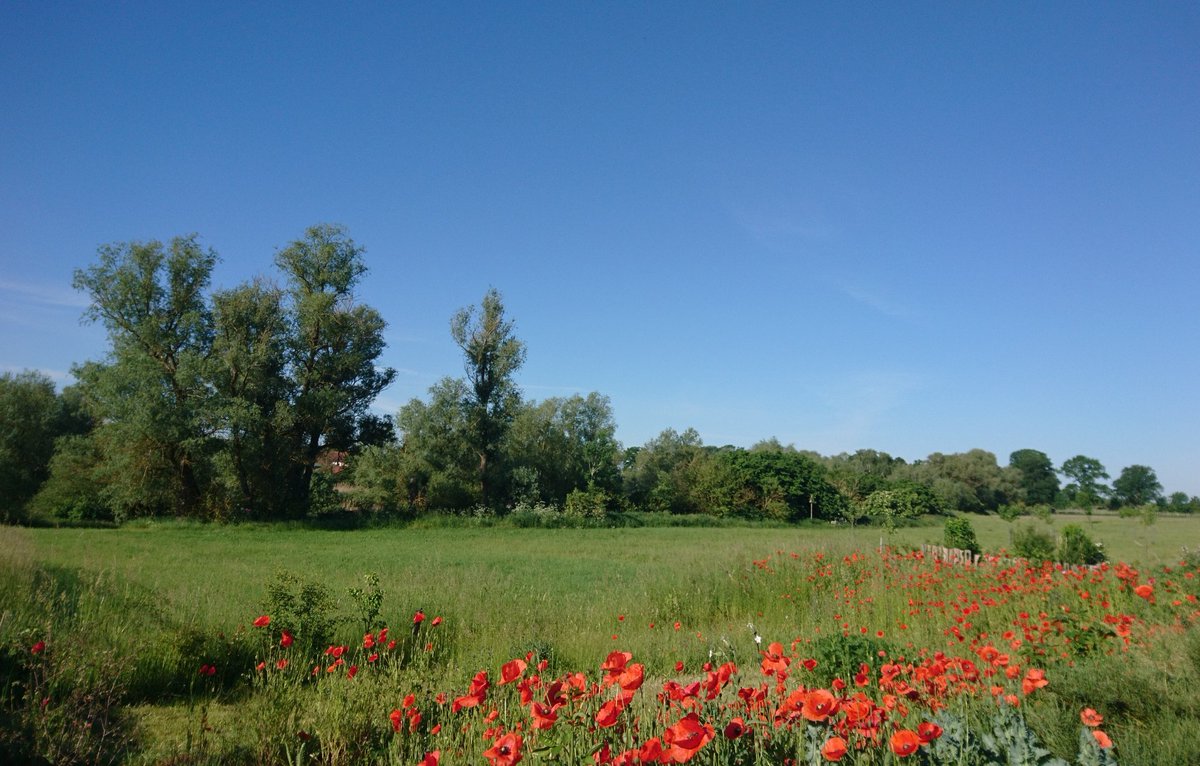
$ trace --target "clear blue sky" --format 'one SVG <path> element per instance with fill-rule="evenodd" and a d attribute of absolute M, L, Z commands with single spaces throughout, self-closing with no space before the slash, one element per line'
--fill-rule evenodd
<path fill-rule="evenodd" d="M 70 289 L 71 273 L 92 262 L 98 244 L 197 233 L 223 257 L 214 282 L 223 288 L 271 271 L 273 254 L 318 221 L 342 223 L 365 249 L 370 272 L 360 295 L 388 320 L 386 362 L 401 372 L 377 406 L 387 413 L 463 367 L 447 330 L 451 313 L 497 287 L 529 350 L 519 383 L 531 399 L 596 390 L 611 397 L 623 443 L 640 445 L 666 427 L 696 427 L 706 443 L 748 445 L 767 436 L 826 454 L 874 447 L 911 460 L 939 451 L 1041 449 L 1057 464 L 1079 452 L 1100 459 L 1113 476 L 1132 463 L 1152 466 L 1167 490 L 1200 494 L 1200 9 L 1196 3 L 479 3 L 63 3 L 11 0 L 0 5 L 0 369 L 43 369 L 65 384 L 71 365 L 106 353 L 102 329 L 78 324 L 85 299 Z"/>

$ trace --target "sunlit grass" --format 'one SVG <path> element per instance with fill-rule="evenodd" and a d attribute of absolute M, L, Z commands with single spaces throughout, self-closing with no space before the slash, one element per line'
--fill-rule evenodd
<path fill-rule="evenodd" d="M 733 661 L 752 683 L 762 651 L 754 636 L 815 652 L 822 638 L 850 634 L 909 657 L 925 652 L 963 653 L 966 643 L 948 632 L 954 611 L 912 604 L 927 599 L 953 605 L 979 588 L 996 587 L 964 569 L 930 583 L 927 563 L 878 559 L 879 541 L 899 545 L 941 541 L 937 523 L 885 533 L 877 528 L 621 528 L 617 529 L 399 528 L 333 531 L 263 525 L 217 527 L 186 524 L 144 524 L 109 530 L 0 528 L 0 642 L 19 653 L 41 635 L 78 653 L 75 668 L 117 657 L 139 743 L 135 762 L 155 762 L 186 750 L 195 762 L 254 761 L 295 745 L 296 727 L 324 731 L 323 746 L 352 757 L 356 733 L 378 730 L 381 716 L 403 690 L 459 692 L 474 673 L 530 652 L 552 662 L 547 673 L 594 669 L 614 648 L 633 653 L 657 684 L 676 675 L 676 662 L 694 676 L 705 662 Z M 359 676 L 353 686 L 294 684 L 268 692 L 252 685 L 254 660 L 266 647 L 249 623 L 266 609 L 267 585 L 281 569 L 326 586 L 342 606 L 337 641 L 360 646 L 363 630 L 346 595 L 369 572 L 378 573 L 385 596 L 381 618 L 398 633 L 407 634 L 416 609 L 445 620 L 429 637 L 432 650 L 379 674 Z M 1050 693 L 1027 713 L 1059 752 L 1073 752 L 1080 704 L 1106 705 L 1122 738 L 1123 763 L 1150 763 L 1149 752 L 1169 752 L 1177 760 L 1199 756 L 1180 722 L 1200 714 L 1200 634 L 1181 623 L 1175 638 L 1123 659 L 1091 654 L 1056 666 Z M 1127 518 L 1078 518 L 1113 553 L 1106 536 L 1142 534 L 1141 549 L 1170 561 L 1200 523 L 1162 516 L 1152 526 Z M 998 635 L 1010 629 L 1017 609 L 1086 617 L 1092 607 L 1069 588 L 1027 602 L 973 613 L 965 636 Z M 999 519 L 970 517 L 985 548 L 997 549 L 1009 526 Z M 195 669 L 210 658 L 228 665 L 203 689 Z M 1149 605 L 1125 593 L 1124 609 L 1148 613 Z M 414 762 L 411 750 L 396 750 L 397 762 Z"/>

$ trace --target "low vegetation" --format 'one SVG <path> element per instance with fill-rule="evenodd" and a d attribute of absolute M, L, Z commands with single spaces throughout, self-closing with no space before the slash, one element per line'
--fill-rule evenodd
<path fill-rule="evenodd" d="M 162 763 L 504 763 L 502 749 L 528 763 L 646 763 L 771 764 L 784 762 L 905 763 L 1187 763 L 1200 759 L 1190 722 L 1200 714 L 1199 560 L 1177 560 L 1166 566 L 1101 565 L 1090 570 L 985 558 L 979 567 L 947 566 L 904 551 L 902 537 L 940 542 L 941 525 L 900 528 L 881 552 L 874 529 L 757 527 L 544 529 L 488 526 L 330 531 L 262 525 L 222 527 L 170 524 L 106 530 L 3 529 L 0 639 L 5 685 L 0 741 L 12 761 Z M 984 551 L 994 551 L 992 530 L 980 530 Z"/>

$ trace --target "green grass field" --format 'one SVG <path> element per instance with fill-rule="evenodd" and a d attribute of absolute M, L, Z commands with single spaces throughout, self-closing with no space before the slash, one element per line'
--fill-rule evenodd
<path fill-rule="evenodd" d="M 425 660 L 416 646 L 411 665 L 359 685 L 396 696 L 404 686 L 451 689 L 464 685 L 471 675 L 532 651 L 563 669 L 593 670 L 614 649 L 631 652 L 660 684 L 679 661 L 693 671 L 710 657 L 728 658 L 748 671 L 756 668 L 761 647 L 751 642 L 755 629 L 767 640 L 806 642 L 863 627 L 911 649 L 946 647 L 946 620 L 912 617 L 911 592 L 891 582 L 891 564 L 876 572 L 854 562 L 833 574 L 837 587 L 816 580 L 785 554 L 797 552 L 802 562 L 820 551 L 829 561 L 878 548 L 880 541 L 899 546 L 941 541 L 941 526 L 910 527 L 888 535 L 875 528 L 681 528 L 659 527 L 606 529 L 404 528 L 334 531 L 272 526 L 210 526 L 164 523 L 109 529 L 0 529 L 0 635 L 9 667 L 24 663 L 35 640 L 73 649 L 47 687 L 69 697 L 74 678 L 108 678 L 95 669 L 113 664 L 124 711 L 119 730 L 136 743 L 108 748 L 128 762 L 255 762 L 286 747 L 256 740 L 255 729 L 278 727 L 279 711 L 295 707 L 247 684 L 256 657 L 266 650 L 249 623 L 268 608 L 268 586 L 282 570 L 327 588 L 342 619 L 334 639 L 354 647 L 365 632 L 347 589 L 363 586 L 366 573 L 378 573 L 383 595 L 381 621 L 406 632 L 416 610 L 444 619 Z M 1191 728 L 1200 712 L 1200 636 L 1194 626 L 1162 617 L 1164 628 L 1181 631 L 1174 643 L 1150 642 L 1143 654 L 1113 662 L 1092 654 L 1057 671 L 1068 680 L 1041 706 L 1026 711 L 1056 750 L 1073 752 L 1079 699 L 1096 705 L 1130 696 L 1108 712 L 1125 763 L 1150 763 L 1151 743 L 1183 762 L 1200 762 Z M 1161 517 L 1154 523 L 1098 516 L 1053 519 L 1055 527 L 1079 522 L 1109 553 L 1148 568 L 1178 561 L 1182 546 L 1200 547 L 1200 519 Z M 298 685 L 291 692 L 312 705 L 313 726 L 328 729 L 324 743 L 353 740 L 337 699 Z M 985 551 L 1007 545 L 1009 525 L 996 517 L 971 517 Z M 199 690 L 195 668 L 210 657 L 222 659 L 221 675 Z M 976 630 L 1002 631 L 1014 614 L 1003 610 L 987 620 L 975 616 Z M 400 764 L 416 752 L 391 744 L 390 759 Z M 321 756 L 325 762 L 353 762 L 335 749 Z M 24 732 L 43 744 L 54 737 L 35 727 Z M 1181 663 L 1166 678 L 1156 665 L 1168 660 Z M 1119 593 L 1129 609 L 1144 609 L 1139 600 Z M 1112 674 L 1126 673 L 1122 685 L 1112 686 Z M 353 726 L 376 727 L 377 717 Z M 372 700 L 381 710 L 394 700 Z"/>

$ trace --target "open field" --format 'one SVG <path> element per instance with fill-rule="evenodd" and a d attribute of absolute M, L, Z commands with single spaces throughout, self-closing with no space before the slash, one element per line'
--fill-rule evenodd
<path fill-rule="evenodd" d="M 420 762 L 426 751 L 443 751 L 442 763 L 484 763 L 482 734 L 517 731 L 546 749 L 525 748 L 525 763 L 584 760 L 600 741 L 610 741 L 612 754 L 664 733 L 689 710 L 718 725 L 713 743 L 696 753 L 694 763 L 774 763 L 780 748 L 803 751 L 806 736 L 831 737 L 807 718 L 790 738 L 778 712 L 796 687 L 832 689 L 835 675 L 848 683 L 859 662 L 879 677 L 885 664 L 915 668 L 941 651 L 960 668 L 948 689 L 923 688 L 884 714 L 883 732 L 933 719 L 937 706 L 987 728 L 993 696 L 963 685 L 965 657 L 988 670 L 1020 669 L 990 681 L 1012 694 L 1024 721 L 1057 754 L 1075 761 L 1082 709 L 1099 710 L 1122 763 L 1200 763 L 1200 631 L 1195 626 L 1197 577 L 1177 569 L 1172 575 L 1159 568 L 1198 536 L 1200 521 L 1161 517 L 1151 526 L 1134 519 L 1076 518 L 1109 551 L 1142 552 L 1136 574 L 1117 578 L 1116 569 L 1075 577 L 1019 568 L 942 569 L 928 562 L 877 553 L 881 532 L 872 528 L 627 528 L 570 530 L 479 528 L 340 530 L 158 524 L 109 530 L 0 528 L 0 643 L 5 647 L 3 670 L 50 701 L 34 714 L 16 687 L 8 687 L 9 737 L 137 762 L 293 762 L 303 752 L 320 755 L 317 762 Z M 535 729 L 514 695 L 516 685 L 493 687 L 486 704 L 453 714 L 435 695 L 465 696 L 472 676 L 484 670 L 497 685 L 502 665 L 529 655 L 527 678 L 545 661 L 542 677 L 586 673 L 589 692 L 569 700 L 553 730 Z M 323 654 L 278 646 L 286 618 L 268 586 L 284 571 L 328 590 L 330 614 L 341 618 L 327 636 L 329 646 L 347 646 L 345 668 Z M 645 688 L 623 715 L 637 718 L 612 727 L 596 724 L 608 698 L 599 666 L 615 649 L 644 667 Z M 712 700 L 656 703 L 656 694 L 677 679 L 682 686 L 707 678 L 702 664 L 739 668 Z M 411 691 L 426 720 L 401 739 L 387 717 Z M 400 644 L 376 662 L 368 662 L 363 633 L 388 625 Z M 112 731 L 111 742 L 98 744 L 79 734 L 71 743 L 55 730 L 70 731 L 83 713 Z M 1007 523 L 992 517 L 971 519 L 985 550 L 1007 543 Z M 787 685 L 763 672 L 764 652 L 773 641 L 793 666 Z M 897 529 L 890 542 L 901 547 L 940 540 L 940 526 Z M 886 763 L 900 760 L 887 743 L 853 750 L 842 762 Z M 771 698 L 767 717 L 740 703 L 735 690 L 763 688 Z M 882 677 L 862 687 L 879 704 L 905 696 Z M 721 732 L 735 713 L 758 738 L 729 740 Z M 293 674 L 254 672 L 256 663 L 290 658 Z M 1049 684 L 1028 694 L 1020 686 L 1031 670 L 1044 670 Z M 372 611 L 367 573 L 378 573 L 380 609 Z M 987 669 L 986 647 L 1000 646 L 1006 665 Z M 1133 585 L 1152 585 L 1150 599 L 1133 593 Z M 869 736 L 855 729 L 848 742 L 869 743 Z M 813 670 L 799 670 L 804 659 L 820 659 Z M 251 624 L 259 615 L 274 621 L 260 629 Z M 44 640 L 47 649 L 32 657 L 31 647 Z M 364 590 L 358 602 L 347 594 L 354 586 Z M 917 755 L 931 760 L 936 743 Z M 498 718 L 481 720 L 493 704 Z M 357 666 L 356 676 L 345 678 L 346 667 Z"/>

